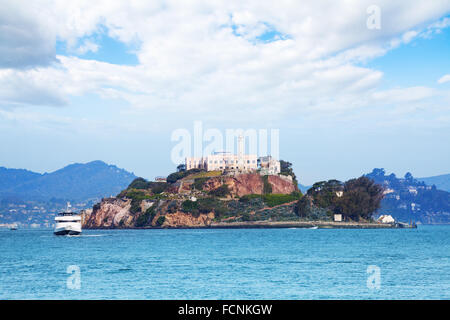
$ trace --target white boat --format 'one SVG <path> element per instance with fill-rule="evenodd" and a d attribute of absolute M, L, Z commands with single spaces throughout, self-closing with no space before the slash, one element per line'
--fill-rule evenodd
<path fill-rule="evenodd" d="M 55 218 L 55 224 L 54 235 L 78 235 L 82 233 L 81 226 L 81 216 L 71 211 L 70 203 L 68 203 L 66 211 L 58 214 Z"/>

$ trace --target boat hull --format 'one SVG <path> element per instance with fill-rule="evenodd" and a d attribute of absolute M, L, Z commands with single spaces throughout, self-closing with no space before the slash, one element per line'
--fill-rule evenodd
<path fill-rule="evenodd" d="M 81 231 L 67 230 L 61 230 L 59 231 L 54 231 L 54 234 L 59 236 L 62 235 L 80 235 L 81 233 Z"/>
<path fill-rule="evenodd" d="M 54 232 L 55 235 L 77 235 L 81 234 L 81 223 L 79 222 L 58 222 L 55 227 Z"/>

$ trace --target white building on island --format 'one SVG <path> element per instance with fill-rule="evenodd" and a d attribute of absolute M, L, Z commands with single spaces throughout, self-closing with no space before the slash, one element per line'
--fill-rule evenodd
<path fill-rule="evenodd" d="M 202 157 L 187 157 L 185 161 L 186 170 L 195 169 L 193 168 L 203 169 L 207 171 L 227 171 L 250 172 L 261 169 L 261 174 L 276 174 L 280 173 L 280 162 L 274 159 L 270 156 L 262 157 L 258 158 L 257 154 L 245 154 L 244 149 L 244 140 L 243 136 L 238 136 L 238 154 L 233 154 L 229 152 L 215 152 L 210 155 Z"/>
<path fill-rule="evenodd" d="M 280 165 L 280 161 L 279 161 L 275 159 L 270 156 L 266 156 L 258 158 L 258 167 L 259 167 L 261 171 L 261 175 L 275 175 L 279 174 L 281 170 Z"/>
<path fill-rule="evenodd" d="M 382 223 L 386 223 L 388 224 L 395 223 L 395 219 L 390 215 L 382 215 L 376 220 Z"/>

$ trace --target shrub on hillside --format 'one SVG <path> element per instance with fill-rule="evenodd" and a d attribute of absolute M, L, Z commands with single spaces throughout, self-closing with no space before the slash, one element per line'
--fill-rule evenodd
<path fill-rule="evenodd" d="M 200 191 L 203 190 L 203 186 L 206 181 L 210 179 L 209 177 L 204 177 L 200 178 L 197 178 L 195 179 L 193 184 L 192 185 L 193 188 Z"/>
<path fill-rule="evenodd" d="M 203 171 L 205 170 L 199 169 L 192 169 L 184 171 L 176 172 L 175 172 L 169 175 L 166 180 L 167 180 L 168 183 L 174 183 L 179 180 L 189 175 L 194 173 L 198 173 Z"/>
<path fill-rule="evenodd" d="M 176 201 L 172 201 L 170 202 L 169 203 L 167 209 L 168 213 L 174 213 L 176 212 L 178 208 L 177 203 Z"/>
<path fill-rule="evenodd" d="M 162 182 L 152 182 L 151 185 L 151 189 L 152 193 L 157 194 L 159 194 L 167 190 L 170 186 L 168 183 Z"/>
<path fill-rule="evenodd" d="M 150 182 L 143 178 L 140 177 L 133 180 L 128 187 L 128 189 L 149 189 L 150 187 Z"/>
<path fill-rule="evenodd" d="M 162 226 L 164 224 L 166 217 L 164 216 L 159 216 L 156 222 L 156 226 Z"/>
<path fill-rule="evenodd" d="M 130 191 L 126 192 L 125 197 L 131 199 L 131 203 L 130 212 L 134 214 L 135 213 L 140 212 L 141 208 L 140 209 L 140 205 L 142 201 L 147 199 L 151 199 L 151 197 L 145 194 L 143 191 L 129 190 Z"/>
<path fill-rule="evenodd" d="M 215 189 L 210 191 L 209 193 L 211 196 L 218 197 L 225 197 L 231 194 L 229 189 L 228 185 L 224 184 L 219 187 Z"/>
<path fill-rule="evenodd" d="M 248 213 L 246 212 L 242 213 L 242 214 L 240 219 L 245 222 L 254 220 L 254 217 Z"/>
<path fill-rule="evenodd" d="M 186 201 L 182 202 L 181 208 L 183 212 L 191 212 L 198 211 L 198 203 L 190 200 L 184 200 Z"/>
<path fill-rule="evenodd" d="M 268 179 L 268 175 L 266 175 L 262 177 L 263 183 L 263 194 L 268 194 L 272 193 L 272 186 L 269 182 Z"/>
<path fill-rule="evenodd" d="M 249 202 L 253 199 L 262 199 L 262 195 L 256 194 L 247 194 L 249 195 L 245 195 L 241 197 L 240 197 L 239 201 L 244 202 Z"/>
<path fill-rule="evenodd" d="M 211 197 L 209 198 L 201 198 L 194 202 L 194 201 L 187 200 L 182 203 L 182 211 L 185 212 L 190 213 L 197 218 L 201 213 L 206 214 L 212 212 L 214 212 L 216 216 L 222 216 L 226 214 L 227 208 L 223 201 L 221 201 L 216 198 Z"/>
<path fill-rule="evenodd" d="M 164 182 L 151 182 L 146 180 L 142 178 L 136 178 L 128 187 L 128 188 L 120 193 L 119 196 L 124 196 L 127 194 L 128 190 L 151 190 L 151 192 L 155 194 L 159 194 L 167 190 L 170 186 L 168 183 Z"/>
<path fill-rule="evenodd" d="M 263 199 L 267 206 L 272 207 L 283 204 L 298 200 L 300 196 L 301 198 L 301 194 L 265 194 L 264 196 L 263 194 Z"/>
<path fill-rule="evenodd" d="M 136 227 L 142 227 L 151 223 L 156 213 L 155 210 L 156 204 L 154 204 L 154 205 L 147 209 L 143 214 L 139 216 L 135 223 Z"/>

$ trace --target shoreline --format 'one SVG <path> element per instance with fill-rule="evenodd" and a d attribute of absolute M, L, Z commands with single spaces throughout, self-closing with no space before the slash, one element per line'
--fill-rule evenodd
<path fill-rule="evenodd" d="M 317 221 L 275 221 L 271 222 L 261 221 L 256 221 L 254 222 L 236 222 L 226 223 L 220 222 L 211 224 L 210 228 L 280 228 L 309 228 L 316 227 L 319 229 L 378 229 L 380 228 L 384 229 L 399 228 L 394 225 L 388 224 L 373 223 L 367 222 L 363 223 L 355 222 L 339 222 Z"/>
<path fill-rule="evenodd" d="M 84 227 L 82 228 L 87 230 L 116 229 L 124 230 L 131 229 L 138 229 L 142 230 L 153 229 L 267 229 L 276 228 L 280 229 L 293 228 L 313 228 L 317 227 L 317 229 L 405 229 L 414 228 L 411 226 L 399 226 L 395 224 L 385 224 L 373 222 L 342 222 L 320 221 L 250 221 L 248 222 L 232 222 L 228 223 L 224 222 L 217 222 L 202 226 L 181 226 L 145 227 L 123 228 L 88 228 Z"/>

